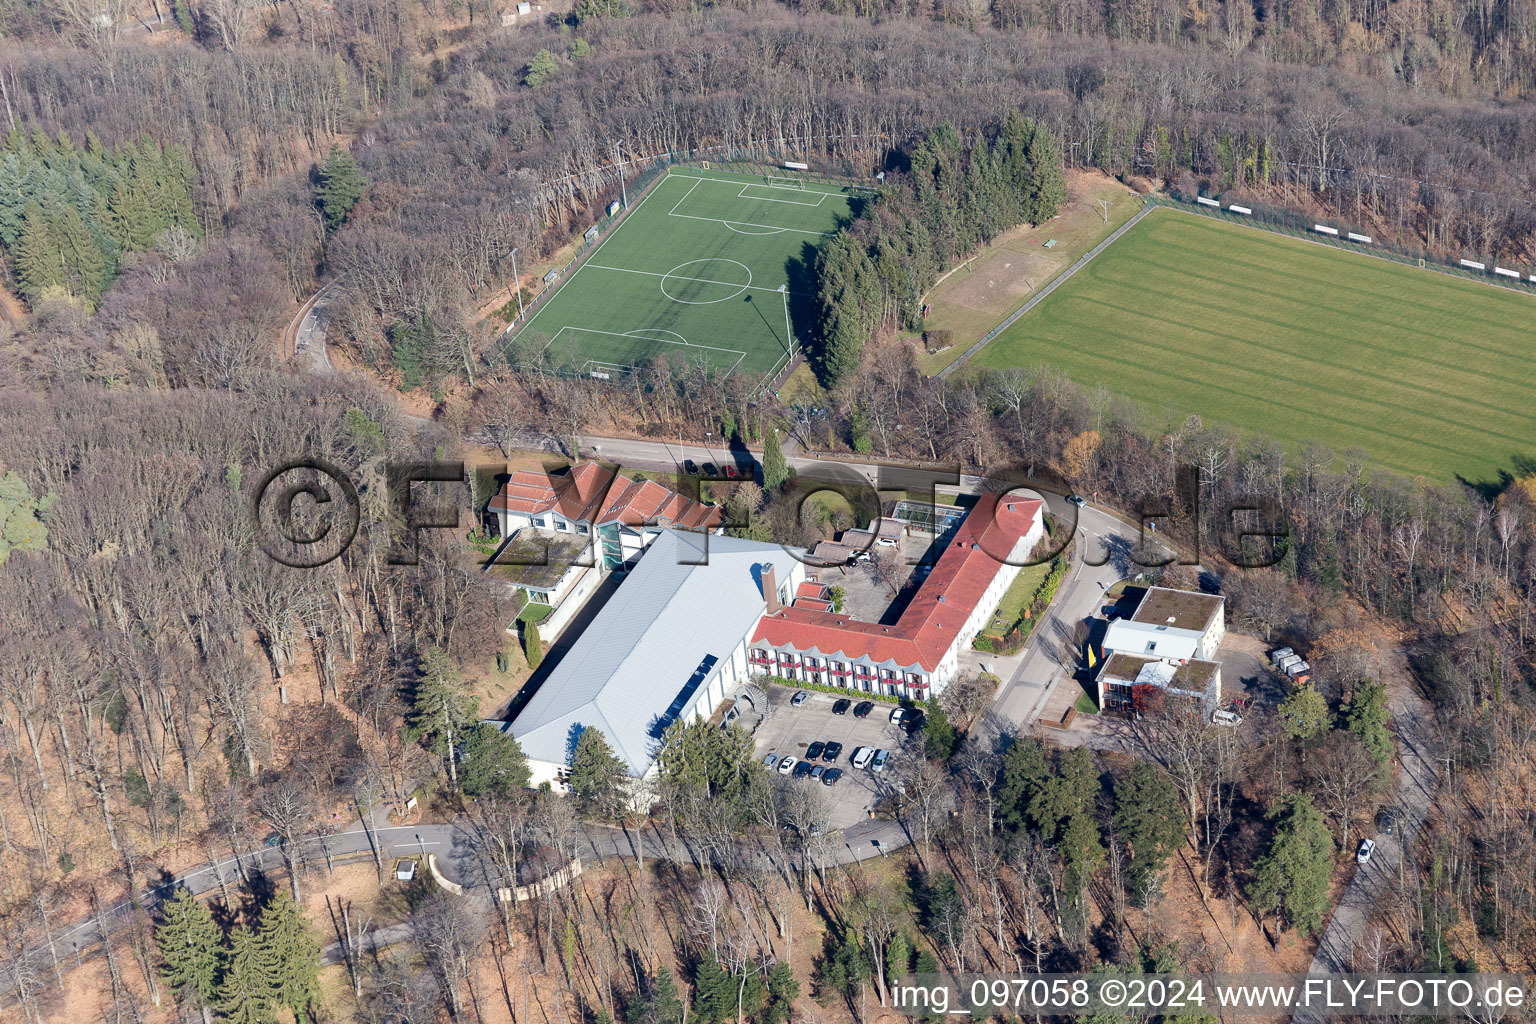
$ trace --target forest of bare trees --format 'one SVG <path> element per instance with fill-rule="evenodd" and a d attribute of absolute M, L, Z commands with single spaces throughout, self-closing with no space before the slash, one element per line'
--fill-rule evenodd
<path fill-rule="evenodd" d="M 1036 2 L 627 4 L 586 1 L 508 29 L 488 4 L 432 0 L 61 2 L 0 0 L 0 130 L 40 157 L 0 179 L 0 207 L 21 221 L 44 178 L 71 239 L 100 223 L 88 297 L 34 284 L 9 255 L 0 312 L 0 638 L 0 925 L 9 979 L 29 1018 L 55 1010 L 68 964 L 46 953 L 62 912 L 94 915 L 145 884 L 168 849 L 209 862 L 277 836 L 292 896 L 302 904 L 319 872 L 299 840 L 374 806 L 395 814 L 424 786 L 463 817 L 488 878 L 503 886 L 577 853 L 583 814 L 626 833 L 641 826 L 598 790 L 570 799 L 491 791 L 516 753 L 472 728 L 478 710 L 461 685 L 506 654 L 511 608 L 462 555 L 462 531 L 425 531 L 419 565 L 389 564 L 391 511 L 375 476 L 383 458 L 456 450 L 467 433 L 501 443 L 535 431 L 559 449 L 580 433 L 765 437 L 782 413 L 742 380 L 656 362 L 619 385 L 545 374 L 532 355 L 498 358 L 483 309 L 508 300 L 514 247 L 527 282 L 619 192 L 615 151 L 630 172 L 664 153 L 718 146 L 796 154 L 899 177 L 929 131 L 992 139 L 1012 114 L 1052 136 L 1043 150 L 1145 187 L 1202 187 L 1345 216 L 1403 244 L 1535 261 L 1536 14 L 1528 0 L 1283 3 Z M 415 959 L 350 969 L 359 1020 L 483 1020 L 496 1000 L 530 1021 L 530 977 L 563 979 L 545 1019 L 680 1022 L 683 1001 L 708 1021 L 812 1019 L 870 1018 L 891 974 L 932 966 L 1002 970 L 1208 966 L 1214 958 L 1153 923 L 1171 871 L 1213 917 L 1246 914 L 1282 943 L 1314 932 L 1331 862 L 1304 865 L 1311 901 L 1277 901 L 1272 837 L 1287 829 L 1346 853 L 1392 770 L 1381 683 L 1411 679 L 1430 707 L 1421 730 L 1442 785 L 1409 862 L 1374 913 L 1374 967 L 1530 967 L 1536 886 L 1531 857 L 1536 465 L 1516 451 L 1501 478 L 1439 485 L 1371 470 L 1370 452 L 1284 447 L 1210 422 L 1159 417 L 1041 367 L 927 379 L 907 347 L 878 334 L 829 391 L 830 414 L 798 430 L 805 450 L 987 466 L 1044 464 L 1116 508 L 1165 510 L 1168 538 L 1201 556 L 1243 631 L 1315 653 L 1317 686 L 1254 720 L 1265 741 L 1246 745 L 1156 715 L 1126 735 L 1138 763 L 1033 746 L 904 749 L 891 770 L 912 797 L 894 811 L 913 837 L 911 877 L 828 868 L 824 806 L 763 776 L 738 747 L 707 751 L 705 776 L 672 778 L 647 828 L 690 851 L 682 865 L 636 864 L 514 909 L 424 901 L 407 914 Z M 267 558 L 253 534 L 247 504 L 266 470 L 302 452 L 365 480 L 359 537 L 335 562 L 298 573 Z M 151 919 L 138 907 L 119 945 L 107 944 L 110 1020 L 141 1020 L 161 996 Z M 281 366 L 285 329 L 301 301 L 335 281 L 331 343 L 364 372 L 308 377 Z M 772 489 L 745 483 L 728 500 L 747 531 L 805 545 L 827 532 Z M 1212 511 L 1258 500 L 1287 536 L 1274 568 L 1242 569 L 1220 549 L 1237 527 Z M 174 214 L 131 219 L 134 161 L 175 167 Z M 315 200 L 333 146 L 355 160 L 360 198 L 336 214 Z M 426 425 L 399 412 L 406 357 L 437 407 Z M 744 835 L 776 857 L 773 870 L 743 869 L 733 855 Z M 498 997 L 473 968 L 488 948 L 506 970 Z M 1199 522 L 1179 485 L 1193 466 L 1203 493 Z M 1167 580 L 1197 586 L 1192 569 L 1173 566 Z M 963 734 L 978 709 L 949 707 Z M 218 894 L 232 913 L 242 878 Z"/>

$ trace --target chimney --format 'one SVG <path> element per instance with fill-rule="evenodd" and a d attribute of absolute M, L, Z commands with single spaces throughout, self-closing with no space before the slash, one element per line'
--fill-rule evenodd
<path fill-rule="evenodd" d="M 763 563 L 760 568 L 761 585 L 766 607 L 766 614 L 772 615 L 778 612 L 782 607 L 779 601 L 775 566 L 771 563 Z"/>

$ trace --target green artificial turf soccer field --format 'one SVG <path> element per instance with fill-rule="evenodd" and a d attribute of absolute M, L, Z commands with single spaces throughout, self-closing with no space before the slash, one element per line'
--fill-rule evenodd
<path fill-rule="evenodd" d="M 793 350 L 791 320 L 797 320 L 810 291 L 805 272 L 816 244 L 851 218 L 855 191 L 807 181 L 802 188 L 768 182 L 765 177 L 710 170 L 675 170 L 656 184 L 507 343 L 545 350 L 554 361 L 583 373 L 625 368 L 664 355 L 675 369 L 681 361 L 699 362 L 760 379 L 782 367 Z"/>
<path fill-rule="evenodd" d="M 1536 454 L 1536 362 L 1532 362 L 1536 297 L 1256 230 L 1158 209 L 977 354 L 976 363 L 990 368 L 1054 364 L 1085 385 L 1101 384 L 1135 400 L 1151 413 L 1196 414 L 1293 444 L 1317 440 L 1340 453 L 1358 444 L 1376 465 L 1411 475 L 1494 483 L 1518 461 Z"/>

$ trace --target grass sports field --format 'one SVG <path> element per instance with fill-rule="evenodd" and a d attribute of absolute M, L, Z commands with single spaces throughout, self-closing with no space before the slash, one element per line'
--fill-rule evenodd
<path fill-rule="evenodd" d="M 675 369 L 683 359 L 758 378 L 771 375 L 787 361 L 794 349 L 792 322 L 802 323 L 811 288 L 807 273 L 816 244 L 851 219 L 860 189 L 805 182 L 712 170 L 674 169 L 651 189 L 557 290 L 506 342 L 546 350 L 555 361 L 583 372 L 617 372 L 664 355 Z"/>
<path fill-rule="evenodd" d="M 1293 444 L 1316 440 L 1340 452 L 1358 444 L 1375 464 L 1406 474 L 1490 484 L 1536 451 L 1536 362 L 1531 359 L 1536 297 L 1269 233 L 1161 209 L 1151 214 L 975 356 L 981 367 L 1055 365 L 1084 384 L 1102 384 L 1133 399 L 1154 415 L 1193 413 Z"/>

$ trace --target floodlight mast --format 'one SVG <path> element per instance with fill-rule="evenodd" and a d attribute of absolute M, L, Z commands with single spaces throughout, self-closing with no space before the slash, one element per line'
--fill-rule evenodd
<path fill-rule="evenodd" d="M 615 142 L 615 147 L 616 167 L 621 186 L 621 196 L 624 208 L 627 212 L 628 207 L 627 198 L 627 186 L 624 175 L 620 150 L 623 142 Z"/>

